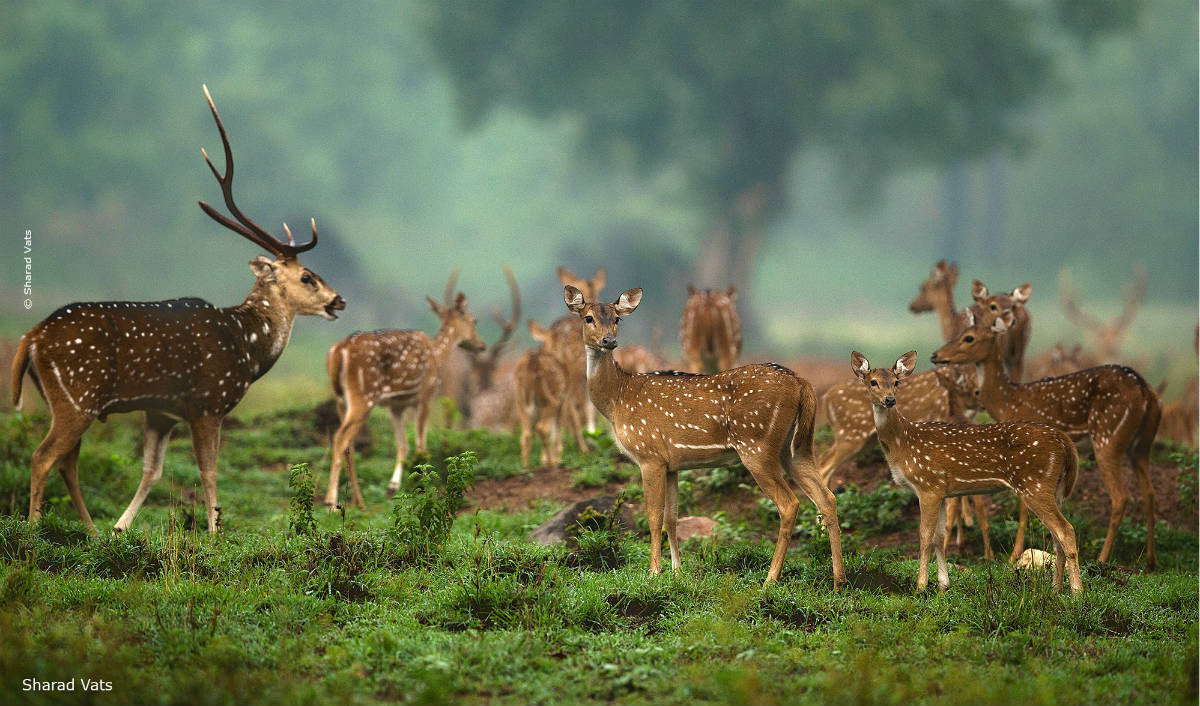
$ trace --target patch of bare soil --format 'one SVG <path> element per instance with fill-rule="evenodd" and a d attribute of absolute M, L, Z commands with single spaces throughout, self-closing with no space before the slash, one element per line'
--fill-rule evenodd
<path fill-rule="evenodd" d="M 620 483 L 611 483 L 602 487 L 576 488 L 571 487 L 571 474 L 576 469 L 560 467 L 538 467 L 526 473 L 502 479 L 482 479 L 477 481 L 474 488 L 465 495 L 471 509 L 494 510 L 507 512 L 528 510 L 540 500 L 547 500 L 564 505 L 573 502 L 602 495 L 613 495 L 624 486 Z"/>

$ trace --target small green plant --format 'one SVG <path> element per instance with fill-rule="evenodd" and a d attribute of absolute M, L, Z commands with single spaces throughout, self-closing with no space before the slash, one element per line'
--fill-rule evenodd
<path fill-rule="evenodd" d="M 1180 468 L 1180 472 L 1176 479 L 1177 491 L 1181 500 L 1184 504 L 1194 506 L 1197 501 L 1198 474 L 1197 469 L 1200 462 L 1200 452 L 1182 447 L 1168 453 L 1169 460 Z"/>
<path fill-rule="evenodd" d="M 300 463 L 292 466 L 289 470 L 289 486 L 293 492 L 289 505 L 288 525 L 290 530 L 299 536 L 313 536 L 319 531 L 313 513 L 313 506 L 315 487 L 311 471 L 307 463 Z"/>
<path fill-rule="evenodd" d="M 474 485 L 476 457 L 475 452 L 468 451 L 446 459 L 445 481 L 440 484 L 431 465 L 417 465 L 413 490 L 398 493 L 393 503 L 391 535 L 411 560 L 428 557 L 444 544 L 450 533 L 456 514 L 463 506 L 463 496 L 466 490 Z"/>
<path fill-rule="evenodd" d="M 576 566 L 598 571 L 605 571 L 619 568 L 626 563 L 628 556 L 628 549 L 625 542 L 626 531 L 621 524 L 620 519 L 625 501 L 624 493 L 618 493 L 611 509 L 606 512 L 596 512 L 590 507 L 581 512 L 576 521 L 579 528 L 578 533 L 568 539 L 568 544 L 572 546 L 573 552 L 570 563 Z"/>
<path fill-rule="evenodd" d="M 607 458 L 599 457 L 590 457 L 571 477 L 571 486 L 576 489 L 602 487 L 610 483 L 617 483 L 627 481 L 632 474 L 632 468 L 618 464 Z"/>

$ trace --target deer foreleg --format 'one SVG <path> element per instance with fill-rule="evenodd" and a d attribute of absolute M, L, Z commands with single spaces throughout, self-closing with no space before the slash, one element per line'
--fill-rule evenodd
<path fill-rule="evenodd" d="M 167 416 L 147 413 L 145 423 L 143 476 L 132 500 L 115 525 L 113 531 L 122 532 L 129 528 L 148 494 L 161 477 L 166 449 L 175 420 Z"/>
<path fill-rule="evenodd" d="M 402 485 L 403 463 L 406 459 L 409 451 L 407 435 L 403 418 L 404 408 L 391 407 L 390 412 L 395 442 L 397 450 L 397 457 L 393 472 L 388 484 L 386 494 L 388 498 L 392 498 Z"/>
<path fill-rule="evenodd" d="M 641 466 L 641 471 L 644 495 L 650 538 L 650 574 L 659 574 L 661 570 L 661 536 L 665 502 L 666 466 L 662 464 L 648 461 Z"/>
<path fill-rule="evenodd" d="M 672 567 L 675 571 L 681 569 L 681 555 L 678 542 L 677 531 L 678 507 L 678 472 L 667 472 L 665 482 L 664 524 L 669 545 Z"/>
<path fill-rule="evenodd" d="M 191 421 L 193 444 L 205 497 L 209 533 L 216 533 L 220 509 L 217 503 L 217 461 L 220 439 L 221 417 L 204 417 Z"/>

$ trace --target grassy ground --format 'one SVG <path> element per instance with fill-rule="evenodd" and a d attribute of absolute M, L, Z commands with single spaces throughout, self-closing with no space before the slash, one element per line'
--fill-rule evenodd
<path fill-rule="evenodd" d="M 230 423 L 221 455 L 220 494 L 225 530 L 214 538 L 193 529 L 204 510 L 195 498 L 199 482 L 186 437 L 170 444 L 164 477 L 127 535 L 89 539 L 76 521 L 60 479 L 51 480 L 47 520 L 36 529 L 25 524 L 29 454 L 47 426 L 39 417 L 0 416 L 0 622 L 0 699 L 9 703 L 373 703 L 378 701 L 525 703 L 1195 703 L 1197 698 L 1197 529 L 1161 526 L 1159 574 L 1084 563 L 1085 596 L 1054 594 L 1047 574 L 1019 574 L 1000 562 L 957 559 L 949 592 L 912 593 L 917 567 L 906 546 L 877 548 L 874 541 L 911 523 L 911 494 L 884 485 L 870 492 L 849 489 L 838 496 L 852 586 L 833 592 L 827 544 L 811 511 L 804 514 L 780 584 L 764 589 L 772 516 L 738 469 L 688 474 L 681 495 L 685 512 L 740 507 L 720 516 L 717 535 L 685 544 L 683 571 L 649 578 L 646 539 L 618 533 L 599 517 L 569 546 L 542 548 L 524 540 L 527 532 L 559 508 L 549 501 L 513 513 L 468 508 L 453 516 L 440 477 L 460 478 L 439 464 L 422 478 L 407 474 L 409 493 L 390 503 L 382 495 L 394 454 L 388 422 L 378 414 L 358 465 L 368 512 L 312 510 L 315 526 L 306 528 L 311 488 L 287 466 L 311 461 L 320 494 L 328 464 L 325 439 L 308 411 L 294 410 Z M 141 476 L 135 418 L 95 425 L 85 440 L 80 470 L 85 496 L 102 532 L 112 526 Z M 435 460 L 473 450 L 477 477 L 523 482 L 513 436 L 434 430 L 430 443 Z M 597 455 L 566 457 L 575 486 L 620 487 L 637 503 L 637 476 L 604 444 Z M 1124 523 L 1116 563 L 1135 564 L 1142 538 L 1135 523 Z M 76 681 L 75 691 L 50 695 L 22 692 L 23 678 Z M 1195 453 L 1174 456 L 1189 472 L 1180 475 L 1179 492 L 1195 503 Z M 1085 541 L 1095 542 L 1100 523 L 1067 507 Z M 83 692 L 79 677 L 110 681 L 111 692 Z M 997 544 L 1011 543 L 1011 522 L 996 520 Z"/>

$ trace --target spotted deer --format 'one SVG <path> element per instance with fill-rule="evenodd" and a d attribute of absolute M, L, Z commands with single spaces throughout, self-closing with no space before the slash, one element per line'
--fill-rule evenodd
<path fill-rule="evenodd" d="M 76 471 L 82 436 L 93 421 L 114 413 L 145 411 L 144 474 L 132 500 L 113 528 L 118 532 L 129 528 L 150 491 L 161 477 L 165 451 L 173 427 L 181 420 L 189 424 L 204 493 L 209 532 L 217 531 L 220 509 L 217 503 L 217 461 L 222 421 L 241 399 L 250 385 L 269 371 L 287 345 L 296 315 L 318 315 L 332 321 L 346 305 L 342 297 L 299 261 L 298 255 L 316 246 L 318 236 L 314 219 L 309 243 L 296 245 L 285 223 L 288 243 L 278 240 L 243 214 L 235 203 L 232 188 L 234 165 L 228 136 L 206 86 L 203 90 L 224 146 L 225 173 L 219 172 L 202 149 L 206 162 L 219 184 L 232 220 L 202 201 L 198 204 L 209 217 L 275 256 L 273 260 L 261 255 L 248 263 L 257 281 L 241 304 L 218 309 L 202 299 L 190 298 L 151 302 L 103 302 L 66 304 L 22 336 L 12 366 L 13 401 L 17 403 L 26 371 L 51 411 L 51 428 L 32 456 L 29 522 L 38 522 L 48 473 L 58 465 L 75 509 L 90 532 L 96 531 L 82 496 Z"/>
<path fill-rule="evenodd" d="M 616 447 L 640 466 L 650 535 L 650 570 L 653 575 L 661 572 L 661 534 L 665 525 L 673 569 L 682 567 L 677 536 L 678 472 L 685 469 L 718 467 L 741 461 L 780 512 L 780 525 L 775 550 L 766 580 L 770 584 L 780 576 L 799 503 L 786 478 L 787 470 L 820 510 L 830 538 L 835 588 L 845 581 L 835 498 L 816 472 L 811 451 L 816 400 L 810 384 L 788 369 L 774 364 L 751 365 L 707 375 L 663 371 L 636 375 L 622 370 L 613 357 L 620 318 L 634 313 L 642 298 L 641 288 L 626 290 L 612 303 L 589 302 L 581 291 L 570 285 L 563 287 L 566 307 L 581 320 L 586 359 L 588 393 L 592 402 L 610 422 Z"/>
<path fill-rule="evenodd" d="M 909 487 L 916 493 L 920 507 L 920 547 L 917 591 L 926 589 L 930 552 L 936 553 L 938 588 L 944 591 L 949 585 L 944 546 L 945 497 L 996 492 L 1008 487 L 1040 518 L 1053 537 L 1058 561 L 1054 581 L 1055 588 L 1062 585 L 1064 566 L 1069 573 L 1072 592 L 1082 592 L 1075 531 L 1062 514 L 1058 503 L 1070 494 L 1078 477 L 1078 455 L 1068 435 L 1049 425 L 1032 422 L 1011 422 L 977 425 L 909 421 L 897 408 L 896 383 L 913 372 L 917 352 L 910 351 L 899 358 L 891 369 L 873 368 L 862 354 L 855 350 L 850 357 L 853 370 L 870 395 L 876 431 L 895 482 Z"/>
<path fill-rule="evenodd" d="M 688 297 L 680 322 L 680 339 L 687 371 L 694 373 L 713 373 L 732 368 L 741 352 L 742 346 L 741 322 L 735 306 L 736 288 L 732 285 L 726 290 L 698 290 L 688 285 Z"/>
<path fill-rule="evenodd" d="M 397 447 L 397 460 L 387 488 L 387 496 L 391 497 L 400 487 L 404 463 L 409 451 L 403 416 L 412 408 L 416 408 L 415 441 L 418 452 L 425 452 L 427 427 L 431 403 L 438 388 L 440 371 L 454 345 L 481 352 L 485 348 L 476 331 L 476 318 L 469 313 L 466 295 L 459 292 L 452 303 L 441 303 L 425 297 L 442 324 L 433 339 L 420 330 L 381 330 L 355 333 L 332 346 L 326 356 L 326 367 L 342 421 L 334 436 L 329 484 L 324 503 L 331 508 L 337 506 L 340 471 L 345 458 L 351 486 L 352 500 L 358 508 L 364 507 L 354 464 L 353 441 L 375 405 L 381 404 L 389 408 Z"/>
<path fill-rule="evenodd" d="M 1007 373 L 1015 382 L 1023 379 L 1025 354 L 1031 335 L 1032 324 L 1030 315 L 1025 305 L 1030 297 L 1032 286 L 1028 282 L 1016 288 L 1010 293 L 990 294 L 988 289 L 980 280 L 974 280 L 972 286 L 972 296 L 975 302 L 975 312 L 990 312 L 993 316 L 1011 310 L 1013 323 L 1004 339 L 1001 351 L 1001 358 Z M 959 332 L 969 324 L 969 320 L 963 320 Z M 952 340 L 954 335 L 946 339 Z"/>
<path fill-rule="evenodd" d="M 1003 337 L 1013 324 L 1013 314 L 1009 310 L 998 314 L 988 311 L 971 318 L 969 327 L 956 338 L 936 351 L 931 358 L 935 364 L 970 363 L 975 365 L 979 382 L 979 402 L 993 418 L 1000 421 L 1027 420 L 1044 423 L 1062 430 L 1074 441 L 1090 438 L 1102 479 L 1111 499 L 1111 515 L 1107 534 L 1098 560 L 1103 563 L 1110 557 L 1117 529 L 1125 512 L 1129 494 L 1121 477 L 1121 455 L 1128 455 L 1143 492 L 1147 529 L 1146 568 L 1156 567 L 1154 491 L 1149 475 L 1149 455 L 1160 422 L 1161 410 L 1157 396 L 1140 375 L 1129 367 L 1113 365 L 1100 366 L 1060 377 L 1048 378 L 1028 383 L 1015 383 L 1008 376 L 1001 361 Z M 1025 511 L 1021 521 L 1011 559 L 1016 560 L 1023 547 Z"/>
<path fill-rule="evenodd" d="M 591 433 L 595 431 L 595 409 L 587 398 L 586 374 L 583 349 L 580 343 L 582 330 L 579 319 L 573 316 L 563 316 L 551 323 L 550 329 L 555 339 L 554 349 L 568 368 L 570 397 L 567 403 L 575 406 L 586 423 L 587 432 Z M 602 267 L 598 268 L 590 280 L 581 278 L 565 268 L 560 266 L 556 269 L 560 282 L 563 286 L 572 286 L 584 293 L 590 302 L 596 300 L 606 283 L 606 269 Z"/>
<path fill-rule="evenodd" d="M 565 416 L 573 419 L 571 426 L 580 449 L 584 446 L 576 408 L 566 404 L 568 396 L 568 379 L 567 368 L 553 348 L 554 339 L 550 331 L 531 319 L 527 322 L 531 337 L 542 346 L 528 351 L 519 359 L 514 372 L 517 412 L 521 427 L 521 455 L 523 468 L 528 468 L 532 437 L 536 433 L 542 446 L 541 465 L 556 465 L 562 462 L 562 448 L 561 429 Z"/>

